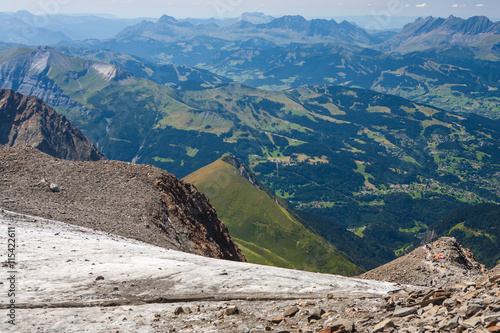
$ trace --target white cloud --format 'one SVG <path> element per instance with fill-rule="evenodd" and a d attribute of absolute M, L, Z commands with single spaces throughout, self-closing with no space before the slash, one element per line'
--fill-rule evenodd
<path fill-rule="evenodd" d="M 476 7 L 483 7 L 486 5 L 482 4 L 477 4 Z"/>
<path fill-rule="evenodd" d="M 427 7 L 427 4 L 425 3 L 417 5 L 414 7 L 420 8 Z"/>
<path fill-rule="evenodd" d="M 459 4 L 461 5 L 457 4 L 452 5 L 453 8 L 463 7 L 462 8 L 467 6 L 464 4 Z"/>

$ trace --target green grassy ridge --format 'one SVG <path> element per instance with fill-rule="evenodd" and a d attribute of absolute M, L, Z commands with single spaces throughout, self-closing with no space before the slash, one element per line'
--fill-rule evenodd
<path fill-rule="evenodd" d="M 355 275 L 364 270 L 354 264 L 341 252 L 328 243 L 321 237 L 301 224 L 293 215 L 280 205 L 264 191 L 250 184 L 248 180 L 241 177 L 235 167 L 221 160 L 217 161 L 187 176 L 184 180 L 193 183 L 206 194 L 216 209 L 220 218 L 228 226 L 230 233 L 242 246 L 243 253 L 255 263 L 268 264 L 284 267 L 304 270 L 347 275 Z"/>

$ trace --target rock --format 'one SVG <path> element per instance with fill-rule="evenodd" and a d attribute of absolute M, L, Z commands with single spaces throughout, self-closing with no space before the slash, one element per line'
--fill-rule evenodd
<path fill-rule="evenodd" d="M 481 318 L 482 323 L 486 326 L 491 326 L 492 324 L 495 325 L 499 320 L 500 322 L 500 314 L 491 314 L 489 315 L 483 315 Z"/>
<path fill-rule="evenodd" d="M 481 320 L 478 318 L 470 318 L 472 319 L 463 320 L 459 320 L 459 324 L 465 329 L 473 328 L 477 325 L 481 323 Z"/>
<path fill-rule="evenodd" d="M 466 311 L 466 315 L 467 317 L 471 317 L 480 311 L 484 309 L 484 305 L 476 304 L 473 304 L 469 305 Z"/>
<path fill-rule="evenodd" d="M 489 305 L 488 309 L 493 312 L 500 312 L 500 304 L 493 304 Z"/>
<path fill-rule="evenodd" d="M 308 317 L 308 321 L 311 322 L 313 320 L 318 320 L 322 319 L 322 315 L 326 312 L 322 309 L 315 309 Z"/>
<path fill-rule="evenodd" d="M 183 314 L 187 314 L 191 313 L 191 309 L 188 307 L 184 308 L 181 306 L 177 307 L 174 311 L 174 314 L 177 315 Z"/>
<path fill-rule="evenodd" d="M 228 306 L 225 310 L 225 314 L 229 316 L 229 315 L 233 315 L 241 313 L 240 312 L 237 306 L 231 305 L 233 306 Z"/>
<path fill-rule="evenodd" d="M 500 326 L 490 326 L 489 328 L 488 326 L 488 331 L 492 333 L 500 333 Z"/>
<path fill-rule="evenodd" d="M 389 329 L 387 328 L 392 328 L 396 326 L 391 318 L 388 318 L 383 320 L 382 321 L 374 326 L 372 333 L 382 332 L 383 331 Z M 458 327 L 458 322 L 457 325 Z"/>
<path fill-rule="evenodd" d="M 442 305 L 448 309 L 448 310 L 452 308 L 456 307 L 457 303 L 457 299 L 455 298 L 449 298 L 445 300 Z"/>
<path fill-rule="evenodd" d="M 341 332 L 346 332 L 350 333 L 355 331 L 355 326 L 353 322 L 347 319 L 337 319 L 335 320 L 326 321 L 325 326 L 331 328 L 333 333 L 338 331 Z M 344 328 L 342 330 L 341 326 L 342 327 Z"/>
<path fill-rule="evenodd" d="M 49 186 L 49 182 L 45 179 L 41 179 L 39 183 L 40 186 Z"/>
<path fill-rule="evenodd" d="M 299 308 L 297 306 L 293 306 L 289 308 L 283 313 L 284 318 L 285 317 L 292 317 L 299 312 Z"/>
<path fill-rule="evenodd" d="M 494 282 L 500 281 L 500 274 L 492 276 L 489 278 L 489 282 L 492 283 L 496 283 Z"/>
<path fill-rule="evenodd" d="M 408 316 L 412 314 L 416 314 L 417 313 L 418 307 L 397 307 L 394 312 L 393 315 L 395 317 L 404 317 Z"/>
<path fill-rule="evenodd" d="M 95 281 L 99 281 L 104 280 L 104 277 L 103 276 L 99 276 L 95 278 Z"/>
<path fill-rule="evenodd" d="M 455 317 L 451 319 L 444 322 L 439 328 L 441 330 L 449 330 L 454 329 L 459 326 L 459 318 L 460 317 L 456 316 Z"/>
<path fill-rule="evenodd" d="M 278 315 L 277 316 L 270 320 L 270 322 L 277 324 L 279 324 L 286 318 L 282 317 L 284 316 Z"/>
<path fill-rule="evenodd" d="M 51 191 L 56 193 L 59 192 L 60 192 L 60 190 L 57 184 L 53 183 L 51 183 L 49 187 Z"/>

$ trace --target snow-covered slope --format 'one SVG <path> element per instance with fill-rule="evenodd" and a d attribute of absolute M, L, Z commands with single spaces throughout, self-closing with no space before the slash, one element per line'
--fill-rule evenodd
<path fill-rule="evenodd" d="M 28 332 L 40 327 L 42 332 L 91 330 L 103 331 L 118 327 L 126 330 L 150 332 L 153 312 L 172 308 L 176 303 L 210 302 L 253 302 L 252 307 L 259 302 L 274 300 L 324 299 L 329 293 L 331 297 L 377 297 L 400 287 L 393 284 L 348 278 L 339 276 L 298 271 L 208 258 L 166 249 L 117 236 L 63 223 L 0 211 L 1 254 L 0 260 L 7 263 L 8 245 L 8 230 L 15 230 L 16 250 L 16 263 L 14 267 L 2 267 L 0 290 L 0 312 L 8 313 L 7 304 L 14 298 L 16 306 L 16 328 L 6 322 L 4 315 L 0 324 L 0 331 Z M 9 274 L 15 275 L 15 297 L 8 297 Z M 151 314 L 150 320 L 136 319 L 140 315 Z M 118 319 L 122 321 L 118 324 L 113 322 Z"/>

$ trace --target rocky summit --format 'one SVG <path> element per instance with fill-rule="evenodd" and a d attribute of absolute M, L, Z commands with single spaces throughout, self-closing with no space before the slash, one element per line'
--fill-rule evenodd
<path fill-rule="evenodd" d="M 242 261 L 246 260 L 228 234 L 227 228 L 218 218 L 215 211 L 204 195 L 192 185 L 179 180 L 174 176 L 156 167 L 106 160 L 94 162 L 71 161 L 54 158 L 33 148 L 20 146 L 0 150 L 0 207 L 26 214 L 30 214 L 82 226 L 131 238 L 155 245 L 211 257 Z"/>
<path fill-rule="evenodd" d="M 52 156 L 72 160 L 99 160 L 105 157 L 84 134 L 63 116 L 56 113 L 52 108 L 48 106 L 40 99 L 36 97 L 23 95 L 11 90 L 0 89 L 0 148 L 22 145 L 34 147 Z"/>
<path fill-rule="evenodd" d="M 419 247 L 406 255 L 384 265 L 378 267 L 361 275 L 361 278 L 427 287 L 436 286 L 440 287 L 449 286 L 460 282 L 464 280 L 470 281 L 474 281 L 485 272 L 484 266 L 478 263 L 474 258 L 473 254 L 467 249 L 462 247 L 460 243 L 454 238 L 450 237 L 443 237 L 435 241 L 428 243 Z"/>

